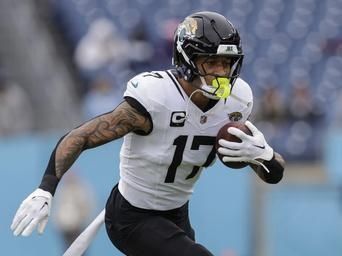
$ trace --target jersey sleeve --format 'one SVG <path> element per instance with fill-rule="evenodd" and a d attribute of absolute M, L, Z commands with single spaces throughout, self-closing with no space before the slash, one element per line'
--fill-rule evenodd
<path fill-rule="evenodd" d="M 126 90 L 124 93 L 124 98 L 132 98 L 138 102 L 147 112 L 151 113 L 153 112 L 158 95 L 158 80 L 164 79 L 160 75 L 160 79 L 156 74 L 155 78 L 151 73 L 146 72 L 138 75 L 134 77 L 128 81 Z"/>
<path fill-rule="evenodd" d="M 128 104 L 129 104 L 133 107 L 140 113 L 148 118 L 153 126 L 154 113 L 158 110 L 158 105 L 162 99 L 163 95 L 162 88 L 163 82 L 165 81 L 162 72 L 144 72 L 134 77 L 128 81 L 126 89 L 124 93 L 124 98 Z M 153 128 L 147 133 L 143 133 L 142 131 L 136 131 L 137 134 L 142 135 L 147 135 L 151 132 Z"/>

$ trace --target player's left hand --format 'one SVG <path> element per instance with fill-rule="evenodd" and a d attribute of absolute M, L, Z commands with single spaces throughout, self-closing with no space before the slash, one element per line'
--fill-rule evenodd
<path fill-rule="evenodd" d="M 51 193 L 38 188 L 25 199 L 21 204 L 17 211 L 12 223 L 11 228 L 15 236 L 21 235 L 24 236 L 29 236 L 37 226 L 38 233 L 42 234 L 49 219 L 52 197 Z"/>
<path fill-rule="evenodd" d="M 222 160 L 225 162 L 247 162 L 256 163 L 257 160 L 265 160 L 269 161 L 273 158 L 274 152 L 272 148 L 268 145 L 263 135 L 250 121 L 246 121 L 245 124 L 250 130 L 252 132 L 252 136 L 248 135 L 242 131 L 234 127 L 230 127 L 228 130 L 229 133 L 241 139 L 242 142 L 232 142 L 222 139 L 218 140 L 221 147 L 218 148 L 218 152 L 223 155 L 225 155 Z"/>

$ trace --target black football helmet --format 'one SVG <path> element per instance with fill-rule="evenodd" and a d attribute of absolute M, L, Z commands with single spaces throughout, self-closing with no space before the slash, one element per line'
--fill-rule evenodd
<path fill-rule="evenodd" d="M 173 56 L 173 64 L 185 80 L 191 82 L 197 76 L 203 77 L 206 74 L 201 74 L 195 64 L 196 57 L 201 56 L 228 56 L 231 60 L 231 70 L 226 83 L 228 87 L 229 84 L 229 93 L 236 79 L 239 75 L 243 59 L 243 54 L 241 46 L 240 37 L 238 32 L 231 22 L 226 18 L 218 13 L 205 11 L 207 12 L 198 12 L 186 17 L 184 21 L 178 25 L 174 35 Z M 215 98 L 223 98 L 217 94 L 220 81 L 218 81 L 213 85 L 209 85 L 199 88 Z"/>

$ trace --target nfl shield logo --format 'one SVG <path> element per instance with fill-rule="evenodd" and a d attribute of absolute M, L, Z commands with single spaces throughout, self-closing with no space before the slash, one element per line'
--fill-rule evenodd
<path fill-rule="evenodd" d="M 200 123 L 203 124 L 207 122 L 207 116 L 204 115 L 200 117 Z"/>

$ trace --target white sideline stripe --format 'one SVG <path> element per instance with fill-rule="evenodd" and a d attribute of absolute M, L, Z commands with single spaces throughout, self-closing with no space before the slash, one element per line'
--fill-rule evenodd
<path fill-rule="evenodd" d="M 66 251 L 63 255 L 64 256 L 82 256 L 82 254 L 86 251 L 90 244 L 94 239 L 99 229 L 103 224 L 104 223 L 105 209 L 103 209 L 100 213 L 88 226 L 75 240 Z"/>

